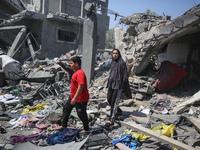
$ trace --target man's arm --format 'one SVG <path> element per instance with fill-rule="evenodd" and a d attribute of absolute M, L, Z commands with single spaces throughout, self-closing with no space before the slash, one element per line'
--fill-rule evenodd
<path fill-rule="evenodd" d="M 75 105 L 77 99 L 81 93 L 84 87 L 84 84 L 80 84 L 80 86 L 79 84 L 76 92 L 72 100 L 71 101 L 71 105 Z"/>

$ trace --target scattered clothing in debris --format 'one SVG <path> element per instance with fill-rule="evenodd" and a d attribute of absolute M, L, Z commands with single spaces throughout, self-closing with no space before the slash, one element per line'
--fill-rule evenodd
<path fill-rule="evenodd" d="M 35 141 L 39 140 L 39 139 L 41 135 L 37 134 L 32 134 L 34 135 L 23 136 L 25 135 L 15 135 L 10 137 L 10 142 L 13 146 L 14 145 L 18 143 L 24 143 L 30 140 L 35 140 Z"/>
<path fill-rule="evenodd" d="M 115 145 L 120 142 L 121 143 L 125 145 L 133 150 L 139 147 L 140 146 L 139 142 L 137 142 L 134 136 L 130 134 L 128 134 L 126 135 L 120 139 L 113 139 L 112 144 Z"/>
<path fill-rule="evenodd" d="M 158 74 L 158 79 L 156 81 L 154 85 L 158 90 L 162 92 L 166 92 L 173 88 L 176 84 L 180 82 L 180 80 L 184 78 L 187 74 L 187 72 L 183 69 L 180 67 L 169 61 L 166 61 L 162 62 L 160 70 Z"/>
<path fill-rule="evenodd" d="M 75 139 L 78 134 L 78 132 L 81 130 L 75 129 L 67 128 L 61 132 L 53 133 L 51 136 L 47 137 L 45 136 L 47 135 L 42 135 L 41 138 L 43 139 L 47 138 L 46 141 L 49 145 L 55 145 L 57 143 L 61 143 L 61 144 L 70 142 L 74 140 L 75 140 Z"/>
<path fill-rule="evenodd" d="M 35 105 L 37 106 L 33 106 L 33 107 L 28 105 L 24 107 L 24 109 L 22 113 L 20 114 L 25 114 L 29 113 L 34 114 L 36 111 L 45 109 L 45 108 L 48 106 L 43 103 L 40 104 Z"/>

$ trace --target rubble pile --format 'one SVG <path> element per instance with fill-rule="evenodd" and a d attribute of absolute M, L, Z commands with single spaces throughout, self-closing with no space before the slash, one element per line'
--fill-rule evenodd
<path fill-rule="evenodd" d="M 126 32 L 126 35 L 129 35 L 128 39 L 134 38 L 135 39 L 128 43 L 132 44 L 128 50 L 131 53 L 134 60 L 133 65 L 131 69 L 131 74 L 141 75 L 146 68 L 150 60 L 152 55 L 157 54 L 166 53 L 167 48 L 169 48 L 169 43 L 194 43 L 196 42 L 191 40 L 196 37 L 196 34 L 200 31 L 196 29 L 192 30 L 192 26 L 195 24 L 198 24 L 199 19 L 198 15 L 200 7 L 200 5 L 196 5 L 196 6 L 192 8 L 186 12 L 181 16 L 173 20 L 170 20 L 171 17 L 166 15 L 160 16 L 149 15 L 144 13 L 137 13 L 130 16 L 124 17 L 120 19 L 120 23 L 123 23 L 129 26 Z M 169 60 L 173 58 L 173 54 L 167 58 Z M 183 60 L 179 61 L 177 56 L 175 61 L 183 62 Z M 189 49 L 193 49 L 193 48 L 189 46 Z M 179 47 L 174 48 L 179 50 Z"/>
<path fill-rule="evenodd" d="M 200 149 L 200 109 L 199 104 L 200 98 L 198 70 L 199 40 L 197 35 L 199 35 L 199 4 L 174 21 L 171 21 L 169 16 L 156 16 L 144 14 L 136 14 L 121 19 L 121 23 L 129 25 L 127 33 L 123 34 L 116 33 L 116 35 L 123 35 L 122 40 L 117 41 L 127 66 L 130 75 L 129 82 L 133 99 L 127 99 L 125 95 L 121 96 L 119 106 L 122 110 L 124 114 L 115 116 L 115 122 L 112 128 L 106 128 L 105 125 L 108 120 L 110 113 L 110 107 L 107 101 L 107 81 L 109 76 L 112 50 L 97 50 L 95 60 L 94 77 L 88 87 L 90 96 L 87 109 L 90 131 L 82 133 L 82 123 L 79 119 L 75 110 L 73 110 L 70 116 L 68 128 L 63 131 L 58 130 L 58 127 L 61 123 L 63 106 L 70 95 L 71 78 L 74 71 L 69 66 L 69 60 L 74 56 L 80 56 L 82 59 L 84 55 L 79 48 L 70 51 L 65 54 L 53 59 L 48 58 L 41 54 L 41 48 L 37 41 L 37 36 L 24 25 L 6 26 L 14 23 L 18 20 L 32 17 L 39 19 L 45 19 L 38 13 L 36 8 L 21 1 L 17 5 L 13 0 L 6 1 L 16 9 L 19 14 L 13 15 L 8 15 L 4 14 L 0 23 L 1 41 L 1 45 L 9 44 L 0 51 L 0 87 L 0 149 L 6 150 L 37 149 L 89 149 L 93 150 L 130 149 L 150 150 L 155 149 L 180 149 L 187 150 Z M 159 54 L 163 54 L 168 48 L 175 52 L 180 43 L 175 43 L 175 48 L 170 47 L 170 42 L 181 42 L 185 44 L 186 41 L 192 42 L 187 45 L 194 45 L 185 50 L 185 45 L 180 47 L 186 51 L 177 53 L 168 56 L 169 51 L 165 52 L 166 59 L 161 61 Z M 79 24 L 82 24 L 83 18 L 68 16 L 68 14 L 57 13 L 48 12 L 46 17 L 51 20 L 70 19 Z M 187 54 L 181 57 L 175 58 L 175 60 L 182 60 L 178 63 L 169 60 L 173 55 Z M 46 51 L 45 46 L 49 44 L 44 44 L 42 49 Z M 48 29 L 43 35 L 47 36 Z M 2 0 L 0 4 L 4 3 L 6 0 Z M 126 43 L 121 45 L 120 41 Z M 44 37 L 43 41 L 47 41 Z"/>
<path fill-rule="evenodd" d="M 80 149 L 116 149 L 124 145 L 117 144 L 113 147 L 112 143 L 114 139 L 122 139 L 129 134 L 133 135 L 125 138 L 131 138 L 135 137 L 136 147 L 143 149 L 155 149 L 161 147 L 165 149 L 172 149 L 173 145 L 164 144 L 168 141 L 161 142 L 157 141 L 155 137 L 151 137 L 151 135 L 145 135 L 139 130 L 134 130 L 126 125 L 130 123 L 139 124 L 144 127 L 153 130 L 152 128 L 170 127 L 170 134 L 164 132 L 160 134 L 169 136 L 192 147 L 198 146 L 199 139 L 199 128 L 198 124 L 199 114 L 199 107 L 194 103 L 198 101 L 198 93 L 192 97 L 180 98 L 164 93 L 162 94 L 156 93 L 154 85 L 155 80 L 147 76 L 133 76 L 129 78 L 133 99 L 128 99 L 123 95 L 121 100 L 119 106 L 123 111 L 123 116 L 116 116 L 114 128 L 110 129 L 105 128 L 104 126 L 108 119 L 110 107 L 107 102 L 107 91 L 106 86 L 109 73 L 109 64 L 99 65 L 110 60 L 109 57 L 102 57 L 106 53 L 99 53 L 99 57 L 96 57 L 95 77 L 89 87 L 90 98 L 88 104 L 88 114 L 89 118 L 90 132 L 77 136 L 75 141 L 78 145 L 82 142 Z M 77 54 L 72 52 L 53 60 L 48 59 L 42 60 L 37 59 L 31 63 L 27 62 L 22 66 L 25 76 L 20 80 L 11 81 L 4 76 L 5 81 L 4 85 L 1 89 L 1 98 L 0 102 L 1 114 L 1 147 L 5 149 L 21 149 L 27 145 L 31 147 L 38 146 L 47 146 L 52 145 L 45 140 L 38 137 L 44 135 L 49 136 L 57 132 L 56 127 L 61 124 L 62 110 L 62 106 L 68 98 L 70 93 L 70 73 L 66 71 L 69 64 L 69 58 Z M 69 120 L 69 126 L 81 131 L 82 125 L 74 109 Z M 22 136 L 26 136 L 20 141 L 12 138 Z"/>

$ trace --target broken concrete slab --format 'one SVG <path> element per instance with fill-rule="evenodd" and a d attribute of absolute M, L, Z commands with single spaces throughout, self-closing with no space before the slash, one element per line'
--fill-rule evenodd
<path fill-rule="evenodd" d="M 174 24 L 169 24 L 159 30 L 159 34 L 163 35 L 167 35 L 171 33 L 172 33 L 172 32 L 174 28 Z"/>
<path fill-rule="evenodd" d="M 173 22 L 176 29 L 177 27 L 179 29 L 183 27 L 183 20 L 181 19 L 177 19 Z"/>
<path fill-rule="evenodd" d="M 183 23 L 183 27 L 188 25 L 189 24 L 193 23 L 199 20 L 199 17 L 194 14 L 190 12 L 186 13 L 185 15 L 183 15 L 182 19 L 184 20 Z"/>

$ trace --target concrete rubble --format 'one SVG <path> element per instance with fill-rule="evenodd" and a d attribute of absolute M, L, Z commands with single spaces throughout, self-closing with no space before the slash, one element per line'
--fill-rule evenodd
<path fill-rule="evenodd" d="M 88 114 L 90 122 L 90 127 L 93 132 L 94 133 L 88 137 L 90 138 L 82 143 L 82 149 L 117 149 L 124 146 L 119 144 L 114 148 L 111 143 L 112 139 L 120 139 L 125 135 L 125 131 L 131 129 L 122 123 L 136 123 L 148 128 L 155 126 L 162 122 L 166 124 L 173 124 L 175 127 L 176 139 L 190 146 L 195 147 L 198 145 L 199 139 L 198 133 L 199 129 L 198 122 L 198 118 L 194 118 L 194 116 L 198 115 L 198 106 L 193 104 L 198 98 L 197 94 L 190 98 L 187 101 L 182 98 L 178 98 L 169 94 L 162 94 L 156 93 L 151 80 L 144 76 L 134 76 L 129 78 L 132 94 L 135 99 L 127 99 L 123 96 L 119 105 L 123 112 L 123 116 L 116 116 L 116 124 L 112 130 L 104 129 L 103 127 L 108 118 L 110 108 L 106 100 L 107 92 L 106 85 L 109 72 L 109 64 L 102 69 L 101 62 L 109 61 L 109 58 L 102 56 L 105 54 L 101 52 L 99 53 L 100 59 L 96 60 L 95 77 L 89 87 L 90 97 L 88 105 Z M 17 81 L 10 83 L 8 79 L 2 88 L 1 107 L 1 146 L 5 149 L 19 149 L 27 146 L 34 147 L 37 145 L 45 145 L 45 141 L 22 143 L 11 145 L 9 138 L 13 135 L 29 135 L 37 133 L 38 127 L 33 126 L 36 124 L 59 124 L 62 113 L 62 106 L 67 99 L 70 93 L 70 74 L 59 65 L 58 62 L 68 64 L 69 59 L 65 56 L 52 60 L 35 60 L 34 63 L 26 63 L 22 66 L 24 71 L 25 76 L 23 80 Z M 21 126 L 10 122 L 16 120 L 22 115 L 19 113 L 23 112 L 25 107 L 36 106 L 39 104 L 45 104 L 52 110 L 46 114 L 40 114 L 43 118 L 26 126 Z M 142 144 L 140 149 L 155 149 L 159 147 L 171 149 L 174 144 L 170 145 L 158 141 L 152 137 L 140 144 Z M 76 112 L 74 111 L 71 116 L 69 122 L 71 127 L 82 128 L 81 122 L 78 118 Z M 188 109 L 192 105 L 190 112 L 192 113 L 180 113 L 172 114 L 175 109 L 182 108 L 181 105 L 186 106 L 182 101 L 188 104 Z M 29 74 L 30 70 L 35 73 L 39 72 L 43 74 L 43 78 L 35 76 L 35 78 Z M 192 120 L 189 126 L 186 118 Z M 64 73 L 58 77 L 57 78 L 58 72 Z M 182 116 L 186 120 L 179 121 Z M 81 136 L 78 141 L 82 141 Z M 153 142 L 157 144 L 148 144 Z M 140 99 L 139 93 L 142 97 Z M 43 131 L 44 134 L 47 131 Z"/>
<path fill-rule="evenodd" d="M 16 22 L 28 15 L 33 17 L 29 10 L 39 11 L 38 8 L 21 1 L 15 1 L 8 0 L 9 6 L 12 5 L 18 13 L 17 15 L 2 14 L 0 33 L 4 31 L 9 31 L 9 38 L 5 38 L 3 42 L 9 43 L 9 48 L 1 49 L 0 62 L 1 66 L 0 77 L 0 84 L 1 88 L 0 99 L 0 149 L 4 150 L 39 149 L 86 149 L 95 150 L 130 149 L 126 144 L 122 144 L 123 139 L 128 138 L 134 143 L 135 149 L 145 150 L 160 149 L 200 149 L 200 120 L 199 93 L 200 87 L 198 70 L 197 66 L 199 58 L 195 57 L 199 55 L 198 32 L 199 34 L 199 18 L 200 6 L 198 5 L 191 9 L 175 20 L 170 20 L 170 16 L 153 16 L 145 14 L 135 14 L 123 18 L 119 21 L 129 26 L 126 33 L 115 27 L 116 45 L 121 51 L 130 73 L 129 81 L 133 99 L 127 99 L 123 94 L 119 105 L 123 112 L 123 116 L 115 116 L 115 124 L 112 130 L 104 127 L 110 112 L 110 107 L 107 102 L 107 92 L 106 85 L 109 74 L 111 61 L 111 54 L 112 50 L 108 49 L 89 52 L 89 55 L 95 56 L 89 60 L 94 62 L 94 68 L 89 68 L 94 76 L 89 83 L 89 88 L 90 98 L 88 104 L 88 112 L 90 131 L 83 134 L 79 133 L 74 140 L 67 143 L 61 144 L 50 145 L 42 138 L 38 139 L 38 135 L 47 135 L 48 137 L 57 132 L 55 129 L 61 123 L 62 111 L 63 105 L 70 95 L 70 80 L 73 73 L 69 66 L 69 61 L 71 57 L 78 55 L 85 61 L 86 54 L 81 52 L 78 48 L 53 58 L 43 57 L 40 45 L 37 41 L 37 37 L 27 31 L 26 26 L 20 25 L 11 26 Z M 75 18 L 65 13 L 56 14 L 49 12 L 46 18 L 57 19 L 66 18 L 83 23 L 84 18 Z M 81 129 L 82 125 L 74 109 L 69 120 L 69 127 L 77 129 Z M 177 75 L 174 79 L 170 73 L 176 73 L 177 68 L 186 70 L 188 74 L 181 78 Z M 185 41 L 189 41 L 186 46 L 194 44 L 181 52 L 176 49 L 185 47 Z M 161 91 L 164 87 L 170 87 L 166 92 Z M 171 53 L 171 50 L 177 50 L 173 57 Z M 1 40 L 0 45 L 3 45 L 2 42 L 4 35 L 0 35 Z M 113 142 L 117 140 L 120 141 L 114 147 Z M 34 17 L 41 17 L 40 13 L 36 13 Z M 163 76 L 166 77 L 164 81 L 169 82 L 162 82 Z M 93 46 L 90 50 L 96 50 Z M 172 87 L 171 83 L 176 83 Z M 88 7 L 92 7 L 89 3 Z M 165 68 L 169 66 L 169 70 Z"/>

